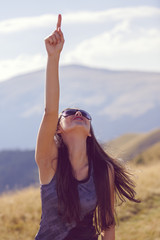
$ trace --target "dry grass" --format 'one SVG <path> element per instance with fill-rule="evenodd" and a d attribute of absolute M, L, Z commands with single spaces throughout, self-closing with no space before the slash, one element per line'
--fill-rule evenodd
<path fill-rule="evenodd" d="M 158 162 L 153 165 L 143 166 L 135 168 L 135 173 L 137 177 L 136 181 L 137 185 L 137 189 L 136 189 L 138 197 L 141 199 L 141 203 L 139 204 L 128 202 L 122 206 L 117 208 L 119 219 L 119 225 L 116 230 L 116 240 L 160 240 L 160 226 L 159 228 L 160 211 L 160 163 Z"/>
<path fill-rule="evenodd" d="M 158 162 L 153 165 L 141 166 L 132 166 L 133 172 L 134 170 L 135 180 L 137 184 L 137 190 L 138 196 L 143 201 L 139 204 L 136 204 L 129 202 L 119 207 L 117 207 L 117 211 L 119 220 L 119 226 L 116 227 L 116 240 L 156 240 L 160 239 L 160 226 L 159 228 L 160 211 L 160 163 Z M 33 240 L 39 226 L 41 211 L 40 194 L 38 189 L 31 187 L 30 188 L 15 192 L 2 195 L 0 198 L 0 239 L 5 240 Z"/>
<path fill-rule="evenodd" d="M 32 187 L 19 191 L 6 194 L 5 194 L 0 197 L 0 239 L 3 240 L 29 240 L 34 239 L 35 234 L 38 228 L 38 226 L 40 219 L 41 206 L 40 199 L 39 189 L 36 189 Z"/>

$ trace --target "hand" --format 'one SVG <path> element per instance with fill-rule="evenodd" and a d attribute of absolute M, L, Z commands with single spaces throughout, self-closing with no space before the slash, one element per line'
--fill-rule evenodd
<path fill-rule="evenodd" d="M 61 30 L 61 26 L 62 16 L 59 14 L 58 16 L 57 27 L 55 31 L 54 31 L 52 35 L 51 35 L 45 39 L 46 51 L 47 49 L 48 56 L 59 56 L 61 51 L 62 51 L 63 46 L 64 42 L 64 39 L 63 34 Z"/>

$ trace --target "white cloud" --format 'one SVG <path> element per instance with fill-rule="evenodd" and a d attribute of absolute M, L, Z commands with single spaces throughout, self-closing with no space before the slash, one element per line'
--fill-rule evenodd
<path fill-rule="evenodd" d="M 29 17 L 17 18 L 5 20 L 0 22 L 0 33 L 10 33 L 25 30 L 29 30 L 35 28 L 41 27 L 45 27 L 52 22 L 55 23 L 57 19 L 57 16 L 55 15 L 40 15 L 42 16 L 33 17 Z"/>
<path fill-rule="evenodd" d="M 108 21 L 115 21 L 124 20 L 128 19 L 129 20 L 140 17 L 141 18 L 150 17 L 154 16 L 154 17 L 159 15 L 160 13 L 160 9 L 155 7 L 145 6 L 141 6 L 139 7 L 134 7 L 118 8 L 114 8 L 102 11 L 85 11 L 81 12 L 69 13 L 63 15 L 64 20 L 64 24 L 70 24 L 85 23 L 83 24 L 90 23 L 100 23 Z"/>
<path fill-rule="evenodd" d="M 153 28 L 148 30 L 144 28 L 140 27 L 136 29 L 132 28 L 127 21 L 123 21 L 119 23 L 111 30 L 89 39 L 87 39 L 82 42 L 74 49 L 64 57 L 64 61 L 67 63 L 75 62 L 93 66 L 116 69 L 134 69 L 145 70 L 160 71 L 160 64 L 159 66 L 160 58 L 160 30 Z"/>
<path fill-rule="evenodd" d="M 68 26 L 69 28 L 69 35 L 74 37 L 69 43 L 66 41 L 62 59 L 61 60 L 62 64 L 76 63 L 95 67 L 117 69 L 125 69 L 157 71 L 160 71 L 160 31 L 155 23 L 160 17 L 160 8 L 145 6 L 133 7 L 108 9 L 103 11 L 95 11 L 73 12 L 63 14 L 62 28 Z M 41 15 L 41 16 L 10 19 L 0 22 L 0 43 L 3 47 L 5 43 L 8 47 L 6 53 L 1 53 L 0 68 L 0 80 L 4 80 L 15 75 L 39 69 L 46 66 L 46 55 L 45 57 L 37 52 L 42 52 L 42 47 L 36 37 L 32 39 L 30 38 L 29 44 L 26 49 L 22 48 L 23 44 L 25 44 L 30 30 L 36 29 L 38 38 L 40 35 L 40 28 L 46 28 L 51 26 L 55 27 L 57 19 L 57 15 L 51 14 Z M 36 40 L 37 40 L 36 53 L 34 51 L 34 45 Z M 148 26 L 145 21 L 151 20 L 151 24 Z M 12 59 L 7 59 L 11 52 Z M 74 38 L 75 28 L 76 27 L 76 36 Z M 85 36 L 85 32 L 86 30 L 89 34 Z M 29 55 L 27 51 L 33 52 Z M 134 22 L 134 20 L 138 21 L 138 24 Z M 72 46 L 76 43 L 75 47 Z M 18 34 L 12 34 L 16 32 Z M 26 31 L 22 34 L 25 29 Z M 13 45 L 10 44 L 12 41 Z M 97 32 L 97 27 L 99 28 Z M 85 29 L 83 33 L 83 28 Z"/>
<path fill-rule="evenodd" d="M 109 21 L 129 21 L 133 19 L 139 18 L 158 17 L 160 14 L 160 9 L 155 7 L 145 6 L 142 6 L 138 7 L 134 7 L 118 8 L 110 9 L 102 11 L 87 11 L 64 13 L 62 17 L 63 17 L 63 21 L 62 26 L 65 25 L 81 24 L 92 23 L 106 23 Z M 9 33 L 36 28 L 42 27 L 46 27 L 52 24 L 53 22 L 53 26 L 55 26 L 57 19 L 57 15 L 53 14 L 46 14 L 44 15 L 32 17 L 26 17 L 10 19 L 5 20 L 0 22 L 0 33 Z"/>
<path fill-rule="evenodd" d="M 45 66 L 46 62 L 46 57 L 42 55 L 38 54 L 36 55 L 21 55 L 13 59 L 1 60 L 0 61 L 0 73 L 1 73 L 0 77 L 0 81 L 2 81 L 11 77 L 17 75 L 40 69 Z"/>

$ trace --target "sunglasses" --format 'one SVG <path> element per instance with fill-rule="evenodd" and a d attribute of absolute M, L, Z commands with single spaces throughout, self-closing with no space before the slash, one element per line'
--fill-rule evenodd
<path fill-rule="evenodd" d="M 70 116 L 71 115 L 75 115 L 77 111 L 81 112 L 82 116 L 88 119 L 88 120 L 92 120 L 92 119 L 89 113 L 83 110 L 77 109 L 67 109 L 63 111 L 62 110 L 61 116 L 66 117 Z"/>

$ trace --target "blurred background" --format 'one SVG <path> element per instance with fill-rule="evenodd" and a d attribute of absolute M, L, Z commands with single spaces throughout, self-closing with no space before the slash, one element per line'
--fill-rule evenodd
<path fill-rule="evenodd" d="M 55 30 L 58 14 L 62 13 L 62 29 L 65 39 L 65 43 L 60 62 L 60 86 L 61 90 L 60 103 L 60 111 L 67 107 L 77 107 L 87 110 L 91 114 L 93 119 L 92 123 L 98 139 L 109 153 L 132 164 L 138 173 L 143 173 L 139 179 L 138 188 L 146 205 L 141 205 L 142 207 L 129 206 L 127 211 L 120 213 L 122 225 L 118 230 L 117 240 L 126 239 L 123 235 L 126 230 L 126 221 L 131 224 L 128 229 L 140 219 L 142 224 L 147 225 L 143 217 L 146 213 L 145 209 L 151 205 L 157 208 L 157 204 L 160 199 L 160 189 L 156 184 L 157 180 L 153 176 L 160 176 L 155 171 L 159 171 L 160 147 L 160 21 L 160 2 L 156 0 L 116 0 L 108 1 L 104 0 L 98 1 L 90 0 L 77 2 L 72 0 L 64 1 L 44 0 L 34 1 L 1 1 L 0 18 L 0 191 L 1 195 L 0 219 L 6 227 L 0 230 L 1 239 L 10 239 L 5 230 L 9 228 L 14 240 L 22 236 L 22 239 L 32 239 L 37 229 L 40 216 L 40 198 L 38 194 L 39 190 L 30 188 L 22 190 L 24 188 L 38 183 L 38 171 L 34 159 L 34 152 L 37 134 L 44 110 L 45 72 L 47 56 L 43 40 Z M 130 239 L 152 239 L 160 239 L 159 227 L 151 221 L 143 235 L 137 225 L 140 232 L 134 231 Z M 37 209 L 32 209 L 33 202 L 38 198 Z M 12 209 L 19 207 L 23 208 L 16 212 Z M 148 184 L 144 179 L 152 179 Z M 3 211 L 7 204 L 8 212 Z M 154 212 L 149 212 L 150 216 L 154 216 Z M 29 237 L 27 233 L 29 228 L 31 229 Z M 140 186 L 145 186 L 144 193 Z M 11 190 L 18 191 L 10 194 Z M 36 227 L 33 222 L 37 223 Z"/>

